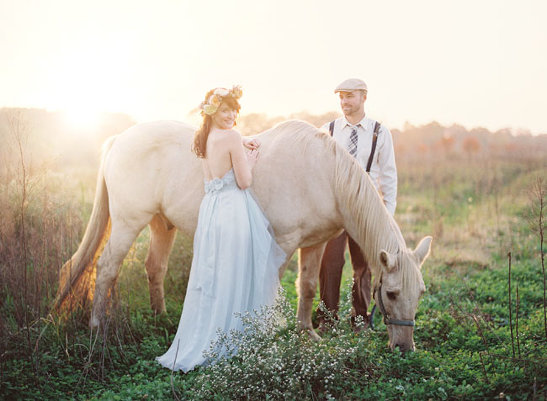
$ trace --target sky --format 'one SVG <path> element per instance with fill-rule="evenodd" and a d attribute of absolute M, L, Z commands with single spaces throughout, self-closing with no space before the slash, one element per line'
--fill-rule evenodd
<path fill-rule="evenodd" d="M 90 123 L 102 111 L 126 113 L 139 122 L 161 119 L 175 119 L 194 123 L 198 115 L 192 114 L 209 88 L 239 84 L 243 86 L 242 113 L 264 113 L 270 116 L 285 116 L 304 111 L 315 114 L 339 110 L 339 102 L 333 91 L 337 84 L 351 76 L 366 80 L 369 90 L 365 109 L 368 115 L 393 128 L 402 128 L 405 124 L 420 125 L 435 121 L 444 125 L 459 124 L 471 128 L 530 130 L 534 134 L 547 133 L 547 0 L 391 0 L 379 1 L 313 0 L 208 0 L 102 0 L 86 1 L 64 0 L 0 0 L 0 107 L 30 107 L 65 112 L 77 121 Z"/>

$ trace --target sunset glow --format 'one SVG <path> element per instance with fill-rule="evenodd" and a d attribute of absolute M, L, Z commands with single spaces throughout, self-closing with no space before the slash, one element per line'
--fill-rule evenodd
<path fill-rule="evenodd" d="M 101 113 L 93 111 L 84 107 L 66 110 L 63 114 L 66 122 L 70 127 L 75 128 L 79 132 L 88 130 L 92 130 L 96 128 L 100 125 L 101 119 Z"/>
<path fill-rule="evenodd" d="M 72 121 L 92 124 L 96 113 L 106 111 L 126 113 L 138 121 L 161 119 L 189 120 L 189 114 L 210 87 L 243 85 L 242 113 L 264 113 L 271 116 L 286 116 L 303 111 L 317 114 L 340 109 L 332 88 L 347 77 L 361 77 L 370 87 L 365 110 L 391 127 L 402 127 L 405 123 L 426 124 L 434 120 L 447 125 L 457 123 L 468 127 L 481 126 L 494 130 L 507 127 L 529 129 L 534 133 L 547 132 L 547 116 L 544 112 L 544 94 L 547 90 L 546 26 L 542 20 L 547 13 L 547 2 L 528 0 L 519 2 L 491 0 L 478 2 L 467 0 L 455 3 L 426 0 L 381 3 L 369 1 L 315 1 L 263 3 L 246 0 L 207 3 L 165 0 L 146 6 L 124 0 L 87 3 L 54 0 L 50 2 L 28 1 L 8 1 L 0 3 L 0 43 L 3 51 L 0 73 L 0 107 L 31 107 L 66 111 Z M 358 21 L 348 21 L 348 15 L 360 16 Z"/>

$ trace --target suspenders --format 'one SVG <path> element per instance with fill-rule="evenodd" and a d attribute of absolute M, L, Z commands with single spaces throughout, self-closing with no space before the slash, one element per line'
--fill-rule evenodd
<path fill-rule="evenodd" d="M 371 152 L 369 156 L 367 165 L 366 170 L 367 173 L 370 173 L 370 171 L 376 147 L 379 130 L 381 125 L 377 120 L 375 123 L 373 138 Z M 329 127 L 329 132 L 331 136 L 333 136 L 334 126 L 335 120 L 334 120 L 330 122 Z"/>

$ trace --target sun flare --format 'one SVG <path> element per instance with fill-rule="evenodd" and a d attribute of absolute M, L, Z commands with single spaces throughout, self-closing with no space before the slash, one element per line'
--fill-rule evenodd
<path fill-rule="evenodd" d="M 100 112 L 83 107 L 78 107 L 65 110 L 63 114 L 64 119 L 66 124 L 70 127 L 78 131 L 84 132 L 93 130 L 97 128 L 100 124 L 102 119 L 102 115 Z"/>

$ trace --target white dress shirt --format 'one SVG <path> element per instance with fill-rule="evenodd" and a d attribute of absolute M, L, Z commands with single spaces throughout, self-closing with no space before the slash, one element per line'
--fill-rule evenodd
<path fill-rule="evenodd" d="M 374 157 L 369 174 L 381 196 L 388 211 L 393 215 L 396 208 L 397 184 L 397 173 L 392 136 L 388 128 L 381 124 L 378 135 Z M 355 158 L 365 171 L 367 165 L 372 146 L 374 128 L 376 121 L 365 116 L 358 124 L 354 125 L 350 124 L 344 116 L 335 120 L 333 132 L 333 137 L 338 143 L 347 150 L 353 128 L 357 128 L 358 138 L 357 151 Z M 325 132 L 329 132 L 330 121 L 321 127 Z"/>

